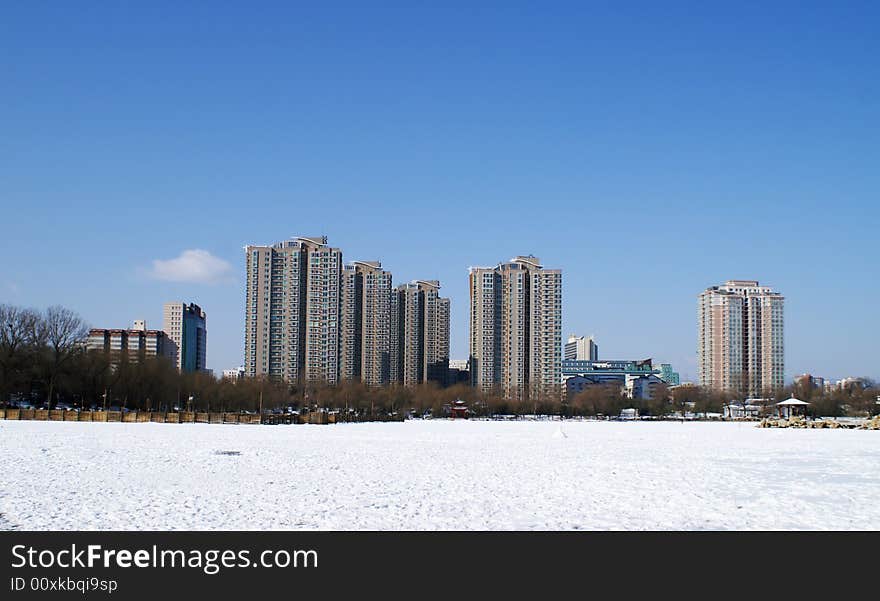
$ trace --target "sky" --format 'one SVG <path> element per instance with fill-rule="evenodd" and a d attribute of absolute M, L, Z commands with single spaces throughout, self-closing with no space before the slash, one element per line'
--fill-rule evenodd
<path fill-rule="evenodd" d="M 468 266 L 490 266 L 525 253 L 563 270 L 564 332 L 596 336 L 602 358 L 652 358 L 673 364 L 687 381 L 696 379 L 696 297 L 704 288 L 732 279 L 755 279 L 785 294 L 786 374 L 880 377 L 878 354 L 880 135 L 880 6 L 870 2 L 543 2 L 329 3 L 10 2 L 0 10 L 0 302 L 37 307 L 59 304 L 75 309 L 93 327 L 124 327 L 140 317 L 159 329 L 165 301 L 197 302 L 208 316 L 208 366 L 216 371 L 241 365 L 243 353 L 245 244 L 271 244 L 295 236 L 326 235 L 346 260 L 380 260 L 397 282 L 438 278 L 452 303 L 451 358 L 468 358 Z"/>

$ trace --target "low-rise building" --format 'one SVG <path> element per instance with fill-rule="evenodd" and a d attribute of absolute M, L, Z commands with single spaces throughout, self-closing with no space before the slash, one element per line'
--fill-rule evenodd
<path fill-rule="evenodd" d="M 237 380 L 244 377 L 245 369 L 244 371 L 244 366 L 240 366 L 240 367 L 232 369 L 226 369 L 222 371 L 222 378 L 229 380 Z"/>
<path fill-rule="evenodd" d="M 855 377 L 848 377 L 837 381 L 834 387 L 838 390 L 849 390 L 855 388 L 863 389 L 867 388 L 867 382 L 865 378 Z"/>
<path fill-rule="evenodd" d="M 172 361 L 176 358 L 177 347 L 173 340 L 163 331 L 146 329 L 146 323 L 140 322 L 140 329 L 109 329 L 95 328 L 90 330 L 86 345 L 87 350 L 107 353 L 114 364 L 124 361 L 136 362 L 151 357 L 164 357 Z"/>
<path fill-rule="evenodd" d="M 662 364 L 658 367 L 654 366 L 651 358 L 641 360 L 603 360 L 599 361 L 579 360 L 562 360 L 562 376 L 563 382 L 574 376 L 584 376 L 598 384 L 613 383 L 624 383 L 627 375 L 636 376 L 655 375 L 671 386 L 679 384 L 679 374 L 672 370 L 671 364 Z"/>
<path fill-rule="evenodd" d="M 624 392 L 627 397 L 631 399 L 653 400 L 657 397 L 658 391 L 667 385 L 665 381 L 653 374 L 648 374 L 644 375 L 627 375 L 624 386 Z"/>
<path fill-rule="evenodd" d="M 639 413 L 637 408 L 623 408 L 620 412 L 618 419 L 623 420 L 637 420 L 639 417 Z"/>
<path fill-rule="evenodd" d="M 755 404 L 751 404 L 747 402 L 743 404 L 734 402 L 724 405 L 722 415 L 726 419 L 751 419 L 759 417 L 761 410 L 761 406 Z"/>
<path fill-rule="evenodd" d="M 459 359 L 455 360 L 449 360 L 448 379 L 448 385 L 467 384 L 470 382 L 470 375 L 468 361 Z"/>

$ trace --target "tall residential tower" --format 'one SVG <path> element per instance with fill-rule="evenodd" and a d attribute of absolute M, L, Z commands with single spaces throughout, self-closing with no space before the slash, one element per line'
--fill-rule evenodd
<path fill-rule="evenodd" d="M 492 268 L 471 268 L 469 273 L 471 306 L 470 329 L 470 372 L 472 384 L 486 390 L 497 388 L 506 398 L 523 399 L 530 397 L 556 396 L 560 394 L 562 348 L 562 272 L 557 269 L 544 269 L 535 256 L 519 256 Z"/>
<path fill-rule="evenodd" d="M 699 335 L 698 342 L 699 376 L 701 385 L 712 389 L 758 396 L 770 393 L 784 386 L 784 325 L 783 312 L 784 296 L 752 280 L 729 280 L 724 285 L 710 287 L 699 295 L 698 306 Z"/>
<path fill-rule="evenodd" d="M 341 250 L 327 246 L 327 237 L 299 237 L 269 246 L 248 246 L 246 250 L 247 282 L 245 330 L 245 373 L 249 376 L 267 375 L 293 381 L 336 383 L 339 375 L 340 281 L 342 266 Z"/>
<path fill-rule="evenodd" d="M 448 385 L 449 353 L 449 330 L 450 300 L 439 296 L 440 283 L 436 280 L 417 280 L 396 288 L 392 298 L 392 330 L 395 334 L 392 349 L 393 380 L 407 386 L 428 382 L 435 382 L 442 386 Z"/>
<path fill-rule="evenodd" d="M 382 269 L 380 261 L 356 261 L 343 267 L 341 280 L 340 337 L 340 379 L 345 380 L 359 380 L 370 386 L 388 385 L 392 378 L 391 355 L 392 334 L 391 329 L 392 273 Z"/>

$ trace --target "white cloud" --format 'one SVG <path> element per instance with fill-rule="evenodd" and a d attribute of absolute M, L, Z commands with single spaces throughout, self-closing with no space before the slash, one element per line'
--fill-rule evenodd
<path fill-rule="evenodd" d="M 206 250 L 196 249 L 190 249 L 182 252 L 178 257 L 167 260 L 154 260 L 151 276 L 156 279 L 167 281 L 213 284 L 232 281 L 232 266 L 226 261 L 216 257 Z"/>

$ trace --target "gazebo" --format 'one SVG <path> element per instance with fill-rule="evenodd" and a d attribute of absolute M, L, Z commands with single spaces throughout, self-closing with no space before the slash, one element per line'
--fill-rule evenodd
<path fill-rule="evenodd" d="M 469 412 L 468 408 L 464 401 L 460 399 L 455 400 L 450 408 L 450 415 L 453 419 L 456 418 L 462 418 L 467 419 Z"/>
<path fill-rule="evenodd" d="M 797 399 L 792 396 L 792 398 L 776 403 L 777 413 L 780 418 L 789 418 L 798 415 L 804 415 L 806 408 L 810 403 Z"/>

